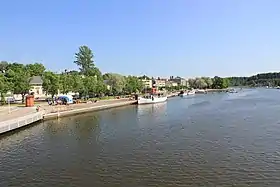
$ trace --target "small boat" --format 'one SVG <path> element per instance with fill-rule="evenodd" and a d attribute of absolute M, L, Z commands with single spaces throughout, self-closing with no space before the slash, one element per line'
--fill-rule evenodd
<path fill-rule="evenodd" d="M 192 91 L 188 91 L 187 94 L 188 95 L 193 95 L 197 92 L 194 90 L 190 90 Z"/>
<path fill-rule="evenodd" d="M 230 93 L 238 93 L 235 89 L 231 89 L 227 92 Z"/>
<path fill-rule="evenodd" d="M 186 91 L 188 92 L 181 91 L 179 94 L 180 97 L 185 97 L 190 95 L 194 95 L 195 94 L 195 90 L 190 90 L 192 91 Z"/>
<path fill-rule="evenodd" d="M 196 91 L 195 89 L 195 93 L 202 94 L 208 93 L 203 89 L 197 89 Z"/>
<path fill-rule="evenodd" d="M 150 94 L 152 95 L 148 95 L 143 97 L 139 97 L 138 100 L 138 104 L 151 104 L 163 102 L 167 101 L 167 96 L 163 96 L 159 94 L 157 95 L 156 95 Z"/>

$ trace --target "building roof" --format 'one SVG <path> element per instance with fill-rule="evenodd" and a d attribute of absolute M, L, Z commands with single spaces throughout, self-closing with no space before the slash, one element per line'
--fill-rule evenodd
<path fill-rule="evenodd" d="M 43 81 L 41 76 L 33 76 L 30 81 L 30 84 L 43 84 Z"/>

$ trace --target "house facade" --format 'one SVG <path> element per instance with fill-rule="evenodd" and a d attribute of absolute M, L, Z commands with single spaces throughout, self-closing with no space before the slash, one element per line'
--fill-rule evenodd
<path fill-rule="evenodd" d="M 178 86 L 178 83 L 170 80 L 169 79 L 166 83 L 166 87 L 174 87 Z"/>
<path fill-rule="evenodd" d="M 153 82 L 152 84 L 152 80 L 148 79 L 142 79 L 142 82 L 144 86 L 144 88 L 152 88 Z"/>
<path fill-rule="evenodd" d="M 30 83 L 31 88 L 30 88 L 29 92 L 34 95 L 35 99 L 36 98 L 46 97 L 46 93 L 43 89 L 43 81 L 41 76 L 35 76 L 31 78 Z"/>
<path fill-rule="evenodd" d="M 177 86 L 188 86 L 188 81 L 187 80 L 183 78 L 178 76 L 176 77 L 171 76 L 169 80 L 169 81 L 177 83 Z"/>
<path fill-rule="evenodd" d="M 166 87 L 166 84 L 167 80 L 165 79 L 156 79 L 155 82 L 155 86 L 159 88 Z"/>

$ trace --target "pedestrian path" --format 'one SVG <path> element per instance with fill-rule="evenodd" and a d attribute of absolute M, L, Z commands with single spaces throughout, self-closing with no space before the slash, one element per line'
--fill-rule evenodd
<path fill-rule="evenodd" d="M 0 122 L 2 122 L 8 120 L 14 119 L 24 116 L 31 114 L 36 112 L 36 107 L 29 107 L 31 108 L 23 107 L 18 107 L 17 109 L 13 109 L 10 114 L 9 111 L 10 110 L 4 110 L 0 111 Z"/>

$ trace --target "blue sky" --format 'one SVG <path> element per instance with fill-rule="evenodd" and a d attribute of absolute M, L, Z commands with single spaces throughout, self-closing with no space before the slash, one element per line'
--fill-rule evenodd
<path fill-rule="evenodd" d="M 0 60 L 13 61 L 24 63 L 41 62 L 50 70 L 58 71 L 64 69 L 75 69 L 74 55 L 80 45 L 87 45 L 94 51 L 96 64 L 103 72 L 115 72 L 124 74 L 145 75 L 166 77 L 172 75 L 177 75 L 186 77 L 205 76 L 238 76 L 251 75 L 259 72 L 280 71 L 280 0 L 274 0 L 143 0 L 139 1 L 129 0 L 61 0 L 57 1 L 51 0 L 46 1 L 30 0 L 22 1 L 1 1 L 0 22 L 1 26 L 0 33 Z"/>

